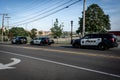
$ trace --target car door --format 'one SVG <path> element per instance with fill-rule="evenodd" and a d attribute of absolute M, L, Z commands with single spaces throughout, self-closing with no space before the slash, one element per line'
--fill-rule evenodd
<path fill-rule="evenodd" d="M 93 34 L 92 36 L 91 34 L 90 43 L 89 45 L 93 46 L 97 46 L 102 40 L 102 37 L 101 39 L 99 34 Z"/>
<path fill-rule="evenodd" d="M 90 43 L 90 39 L 91 35 L 89 35 L 91 34 L 87 35 L 80 39 L 82 40 L 80 40 L 81 46 L 88 46 Z"/>
<path fill-rule="evenodd" d="M 33 41 L 34 44 L 40 44 L 39 38 L 35 38 Z"/>
<path fill-rule="evenodd" d="M 13 38 L 12 41 L 12 43 L 16 43 L 16 38 Z"/>
<path fill-rule="evenodd" d="M 98 37 L 100 36 L 97 34 L 90 34 L 92 35 L 88 35 L 83 38 L 82 40 L 81 38 L 81 45 L 86 46 L 97 46 L 102 40 L 103 39 Z"/>

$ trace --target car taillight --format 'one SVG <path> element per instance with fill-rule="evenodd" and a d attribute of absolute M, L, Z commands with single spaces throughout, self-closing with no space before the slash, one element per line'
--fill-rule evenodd
<path fill-rule="evenodd" d="M 47 42 L 48 42 L 47 38 L 46 41 Z"/>
<path fill-rule="evenodd" d="M 114 38 L 110 38 L 110 39 L 113 43 L 115 40 Z"/>

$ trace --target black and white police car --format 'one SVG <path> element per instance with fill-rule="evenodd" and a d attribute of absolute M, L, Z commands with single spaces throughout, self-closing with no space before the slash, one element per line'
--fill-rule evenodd
<path fill-rule="evenodd" d="M 11 43 L 14 44 L 26 44 L 27 42 L 27 37 L 19 36 L 12 38 Z"/>
<path fill-rule="evenodd" d="M 30 42 L 31 45 L 49 45 L 54 44 L 54 40 L 51 39 L 47 37 L 37 37 L 39 38 L 35 38 L 32 40 Z"/>
<path fill-rule="evenodd" d="M 88 34 L 83 37 L 79 39 L 76 39 L 72 41 L 72 46 L 75 47 L 93 47 L 97 48 L 101 50 L 105 50 L 111 48 L 118 47 L 117 38 L 114 34 L 104 33 L 106 34 Z"/>

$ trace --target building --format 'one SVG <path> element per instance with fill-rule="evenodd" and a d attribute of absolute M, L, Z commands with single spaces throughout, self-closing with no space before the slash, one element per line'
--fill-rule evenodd
<path fill-rule="evenodd" d="M 47 36 L 51 35 L 51 31 L 37 31 L 37 36 Z M 41 32 L 41 34 L 38 33 Z"/>
<path fill-rule="evenodd" d="M 44 31 L 43 30 L 42 35 L 51 35 L 51 31 Z"/>

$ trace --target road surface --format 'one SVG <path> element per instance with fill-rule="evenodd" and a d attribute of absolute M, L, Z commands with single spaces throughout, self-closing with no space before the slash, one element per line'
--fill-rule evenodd
<path fill-rule="evenodd" d="M 40 46 L 22 45 L 0 44 L 0 80 L 120 80 L 120 48 L 116 48 L 105 51 L 96 50 L 92 49 L 77 49 L 73 48 L 70 46 Z"/>

